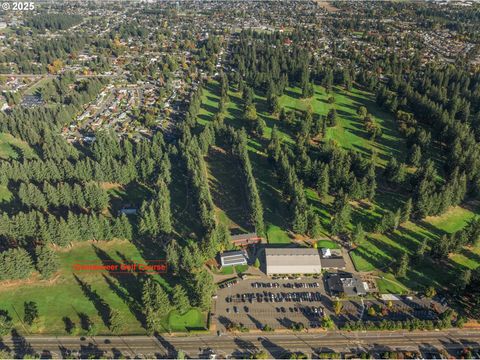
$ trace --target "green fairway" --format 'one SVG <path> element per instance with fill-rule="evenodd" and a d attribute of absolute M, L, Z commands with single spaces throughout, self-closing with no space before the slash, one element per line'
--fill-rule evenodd
<path fill-rule="evenodd" d="M 377 153 L 379 164 L 385 164 L 392 155 L 402 160 L 405 152 L 405 142 L 397 131 L 393 116 L 379 108 L 375 103 L 373 94 L 356 88 L 349 92 L 337 87 L 328 95 L 323 87 L 315 84 L 315 94 L 312 98 L 301 99 L 301 89 L 289 86 L 279 100 L 280 106 L 290 110 L 303 111 L 309 107 L 319 116 L 325 116 L 331 107 L 336 107 L 338 115 L 338 125 L 329 129 L 325 139 L 333 140 L 340 146 L 358 151 L 371 157 L 372 150 Z M 267 238 L 270 243 L 289 243 L 291 240 L 288 234 L 290 219 L 289 211 L 281 193 L 272 165 L 266 158 L 266 145 L 272 129 L 276 124 L 280 135 L 287 144 L 295 141 L 288 127 L 268 112 L 265 97 L 255 93 L 255 102 L 258 115 L 266 121 L 267 128 L 263 139 L 250 138 L 249 143 L 250 157 L 264 208 Z M 225 167 L 222 163 L 208 156 L 211 178 L 211 187 L 217 207 L 217 218 L 231 227 L 246 228 L 241 224 L 242 214 L 234 209 L 243 201 L 237 197 L 242 193 L 236 190 L 239 185 L 231 186 L 238 181 L 232 179 L 231 169 L 226 172 L 221 169 Z M 405 200 L 397 194 L 390 194 L 379 189 L 373 209 L 354 209 L 353 222 L 363 222 L 372 225 L 383 215 L 383 209 L 394 209 Z M 212 80 L 204 88 L 201 107 L 198 117 L 199 124 L 204 125 L 211 121 L 217 111 L 220 91 L 218 82 Z M 306 188 L 307 199 L 319 217 L 323 235 L 329 235 L 329 226 L 331 219 L 331 208 L 332 198 L 319 199 L 315 190 Z M 242 94 L 229 90 L 229 101 L 226 106 L 225 123 L 238 129 L 247 125 L 242 117 Z M 363 124 L 356 113 L 359 106 L 365 106 L 374 119 L 382 126 L 384 135 L 375 141 L 370 140 L 363 128 Z M 335 99 L 335 104 L 329 104 L 327 100 L 332 95 Z M 222 191 L 218 191 L 220 183 Z M 224 181 L 228 178 L 233 181 Z"/>
<path fill-rule="evenodd" d="M 198 216 L 198 212 L 195 206 L 195 199 L 193 195 L 192 187 L 184 161 L 179 158 L 175 158 L 171 160 L 172 166 L 172 180 L 170 186 L 171 204 L 173 225 L 178 241 L 182 243 L 190 239 L 194 239 L 194 233 L 202 233 L 202 227 Z"/>
<path fill-rule="evenodd" d="M 271 224 L 267 224 L 267 238 L 269 243 L 278 244 L 286 243 L 290 243 L 291 239 L 290 238 L 286 233 L 286 232 L 279 227 Z"/>
<path fill-rule="evenodd" d="M 355 266 L 358 271 L 389 271 L 401 254 L 405 251 L 413 255 L 425 237 L 434 241 L 445 233 L 453 233 L 463 228 L 468 221 L 480 213 L 480 207 L 468 208 L 458 206 L 451 209 L 443 215 L 438 217 L 430 217 L 417 223 L 409 222 L 403 225 L 394 233 L 385 235 L 377 234 L 371 234 L 350 253 Z M 431 283 L 437 286 L 448 286 L 454 279 L 456 273 L 464 267 L 473 269 L 480 265 L 480 248 L 464 248 L 460 254 L 452 254 L 448 264 L 442 265 L 442 270 L 437 269 L 439 265 L 426 260 L 422 263 L 411 266 L 404 279 L 396 279 L 402 284 L 413 289 L 419 289 Z"/>
<path fill-rule="evenodd" d="M 320 248 L 334 249 L 338 249 L 341 247 L 336 242 L 329 240 L 321 240 L 317 241 L 317 248 L 322 249 Z"/>
<path fill-rule="evenodd" d="M 171 311 L 168 317 L 168 330 L 176 332 L 183 332 L 191 330 L 199 330 L 206 329 L 206 319 L 204 314 L 199 310 L 195 308 L 192 308 L 184 314 L 181 314 L 176 311 Z"/>
<path fill-rule="evenodd" d="M 240 229 L 245 232 L 255 231 L 250 224 L 248 199 L 245 190 L 244 178 L 238 165 L 235 158 L 229 154 L 226 150 L 218 147 L 212 147 L 206 159 L 207 166 L 209 174 L 209 186 L 216 209 L 218 220 L 231 229 Z"/>
<path fill-rule="evenodd" d="M 383 294 L 389 293 L 392 294 L 403 294 L 408 293 L 408 289 L 406 288 L 401 284 L 397 281 L 396 281 L 394 277 L 390 275 L 386 275 L 388 276 L 382 276 L 381 278 L 377 279 L 377 286 L 380 293 Z"/>
<path fill-rule="evenodd" d="M 352 149 L 369 156 L 374 152 L 378 154 L 380 164 L 385 164 L 392 155 L 403 162 L 407 152 L 405 140 L 398 131 L 393 115 L 378 107 L 372 94 L 362 90 L 355 88 L 348 92 L 342 89 L 336 88 L 333 94 L 335 100 L 335 104 L 328 104 L 328 107 L 316 107 L 323 110 L 324 114 L 328 113 L 328 109 L 335 106 L 338 116 L 338 124 L 334 127 L 328 129 L 326 139 L 333 140 L 345 148 Z M 384 135 L 374 141 L 370 140 L 368 133 L 365 131 L 363 121 L 359 117 L 356 112 L 360 106 L 365 106 L 369 114 L 371 114 L 375 122 L 381 126 Z M 330 96 L 321 91 L 317 91 L 315 96 L 317 102 L 320 101 L 326 104 L 326 99 Z"/>
<path fill-rule="evenodd" d="M 22 157 L 26 159 L 32 159 L 37 157 L 37 156 L 33 149 L 25 142 L 12 136 L 12 135 L 5 133 L 0 133 L 0 159 L 8 160 L 9 158 L 18 159 Z"/>
<path fill-rule="evenodd" d="M 73 263 L 89 263 L 97 264 L 117 262 L 142 261 L 142 257 L 136 248 L 129 241 L 117 241 L 77 244 L 73 249 L 62 249 L 59 253 L 60 267 L 58 273 L 50 280 L 37 280 L 4 282 L 0 290 L 0 309 L 7 310 L 13 319 L 14 327 L 27 333 L 46 334 L 66 334 L 63 318 L 68 317 L 75 325 L 74 334 L 83 334 L 87 333 L 82 328 L 80 320 L 84 313 L 95 325 L 97 334 L 106 334 L 110 333 L 105 323 L 105 308 L 109 307 L 119 311 L 124 325 L 123 334 L 145 334 L 145 330 L 141 325 L 141 283 L 137 274 L 133 273 L 122 274 L 110 273 L 106 271 L 73 271 Z M 29 327 L 22 324 L 23 314 L 23 305 L 25 301 L 34 301 L 38 304 L 39 320 Z M 155 278 L 165 284 L 163 279 L 155 274 Z"/>

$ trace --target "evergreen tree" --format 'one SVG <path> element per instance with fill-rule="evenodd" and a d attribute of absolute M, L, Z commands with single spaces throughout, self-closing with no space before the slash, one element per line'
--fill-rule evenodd
<path fill-rule="evenodd" d="M 308 224 L 307 233 L 310 237 L 314 239 L 319 237 L 321 234 L 322 230 L 319 217 L 318 216 L 315 212 L 312 206 L 309 210 L 308 213 Z"/>
<path fill-rule="evenodd" d="M 329 192 L 330 182 L 329 169 L 328 165 L 323 165 L 321 168 L 320 173 L 317 180 L 316 187 L 319 197 L 323 199 Z"/>
<path fill-rule="evenodd" d="M 357 223 L 354 228 L 354 230 L 352 236 L 352 242 L 355 244 L 360 244 L 365 238 L 366 234 L 361 223 Z"/>
<path fill-rule="evenodd" d="M 11 330 L 13 325 L 12 323 L 12 319 L 9 315 L 7 311 L 3 310 L 0 310 L 0 336 L 4 336 L 8 334 Z"/>
<path fill-rule="evenodd" d="M 346 194 L 338 201 L 340 205 L 337 205 L 337 209 L 334 215 L 333 219 L 331 223 L 331 230 L 332 234 L 338 235 L 344 233 L 346 233 L 351 220 L 351 207 L 349 203 Z"/>
<path fill-rule="evenodd" d="M 27 251 L 21 248 L 17 248 L 15 249 L 10 249 L 0 253 L 0 280 L 21 279 L 28 278 L 34 269 L 33 263 L 31 258 Z"/>
<path fill-rule="evenodd" d="M 36 267 L 42 276 L 42 277 L 46 279 L 51 277 L 51 275 L 57 271 L 59 265 L 58 262 L 58 258 L 56 254 L 50 247 L 46 246 L 37 246 L 35 251 L 36 257 Z"/>
<path fill-rule="evenodd" d="M 395 272 L 395 275 L 398 277 L 405 277 L 409 266 L 409 257 L 407 253 L 405 251 L 400 258 L 397 265 Z"/>
<path fill-rule="evenodd" d="M 123 332 L 124 328 L 125 321 L 122 317 L 121 313 L 116 309 L 111 309 L 109 313 L 109 319 L 108 319 L 110 331 L 114 334 L 120 334 Z"/>
<path fill-rule="evenodd" d="M 158 224 L 158 229 L 165 234 L 169 234 L 173 231 L 172 224 L 171 214 L 170 197 L 170 192 L 165 182 L 163 181 L 159 181 L 158 185 L 158 192 L 156 204 Z"/>
<path fill-rule="evenodd" d="M 24 302 L 24 323 L 25 323 L 31 326 L 38 318 L 39 316 L 38 311 L 38 307 L 36 303 L 32 301 L 28 301 L 30 302 Z"/>
<path fill-rule="evenodd" d="M 194 274 L 193 283 L 193 288 L 195 296 L 195 306 L 197 306 L 203 310 L 208 310 L 211 305 L 212 297 L 216 291 L 216 284 L 214 283 L 212 275 L 204 269 L 203 269 Z"/>
<path fill-rule="evenodd" d="M 462 293 L 471 282 L 472 276 L 472 271 L 469 269 L 464 269 L 460 274 L 459 279 L 458 277 L 457 290 Z"/>
<path fill-rule="evenodd" d="M 187 293 L 183 287 L 178 284 L 174 286 L 173 291 L 173 304 L 180 314 L 184 314 L 190 307 L 190 303 L 188 298 Z"/>
<path fill-rule="evenodd" d="M 410 164 L 411 165 L 417 167 L 420 165 L 422 158 L 422 154 L 420 146 L 416 145 L 418 144 L 413 144 L 412 148 L 411 148 L 408 160 Z"/>
<path fill-rule="evenodd" d="M 428 248 L 428 239 L 426 238 L 424 238 L 422 242 L 419 245 L 416 251 L 415 255 L 417 259 L 423 259 Z"/>
<path fill-rule="evenodd" d="M 335 108 L 331 108 L 328 113 L 327 116 L 327 118 L 328 126 L 333 127 L 337 125 L 337 112 Z"/>
<path fill-rule="evenodd" d="M 168 314 L 172 308 L 168 296 L 161 286 L 156 281 L 148 278 L 143 285 L 142 296 L 142 301 L 148 329 L 150 332 L 159 331 L 162 329 L 161 320 L 163 314 Z"/>
<path fill-rule="evenodd" d="M 367 197 L 370 201 L 374 199 L 376 191 L 377 186 L 375 168 L 375 164 L 372 162 L 369 168 L 366 178 L 366 193 Z"/>
<path fill-rule="evenodd" d="M 409 198 L 404 204 L 401 216 L 401 223 L 404 223 L 410 220 L 413 208 L 413 203 L 411 198 Z"/>

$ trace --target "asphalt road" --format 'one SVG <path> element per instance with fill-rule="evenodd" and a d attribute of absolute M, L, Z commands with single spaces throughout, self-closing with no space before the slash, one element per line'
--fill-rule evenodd
<path fill-rule="evenodd" d="M 407 351 L 420 350 L 425 353 L 446 348 L 452 354 L 467 347 L 476 349 L 480 349 L 480 330 L 452 330 L 450 331 L 412 332 L 331 332 L 319 334 L 300 333 L 296 334 L 247 334 L 234 337 L 230 335 L 215 336 L 209 335 L 187 336 L 183 337 L 173 336 L 161 336 L 153 337 L 143 336 L 95 337 L 91 338 L 69 337 L 5 337 L 0 343 L 0 348 L 6 346 L 17 355 L 35 352 L 41 354 L 45 358 L 51 357 L 56 358 L 65 357 L 69 354 L 85 357 L 92 354 L 99 356 L 104 354 L 108 356 L 134 358 L 172 357 L 180 350 L 184 351 L 188 356 L 198 358 L 205 354 L 205 349 L 213 349 L 217 355 L 224 357 L 252 353 L 265 349 L 272 357 L 279 356 L 287 351 L 300 351 L 311 354 L 315 351 L 353 352 L 357 350 L 365 350 L 379 352 L 400 350 Z"/>

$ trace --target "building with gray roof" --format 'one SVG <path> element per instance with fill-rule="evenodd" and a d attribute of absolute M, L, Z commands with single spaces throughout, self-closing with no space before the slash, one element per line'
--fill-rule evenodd
<path fill-rule="evenodd" d="M 296 274 L 320 274 L 322 269 L 319 252 L 317 249 L 311 248 L 265 248 L 266 266 L 266 271 L 267 275 Z"/>
<path fill-rule="evenodd" d="M 221 254 L 220 253 L 220 258 L 222 267 L 226 266 L 230 266 L 243 265 L 247 264 L 247 259 L 244 251 L 230 251 L 229 252 L 225 252 Z"/>

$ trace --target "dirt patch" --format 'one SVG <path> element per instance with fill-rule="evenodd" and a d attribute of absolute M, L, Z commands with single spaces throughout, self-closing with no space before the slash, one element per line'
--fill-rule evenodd
<path fill-rule="evenodd" d="M 228 154 L 227 153 L 227 151 L 220 147 L 213 145 L 211 148 L 212 150 L 217 151 L 224 155 Z"/>
<path fill-rule="evenodd" d="M 114 189 L 118 189 L 122 188 L 122 185 L 117 183 L 104 182 L 100 182 L 99 184 L 100 188 L 101 188 L 108 191 L 109 190 Z"/>
<path fill-rule="evenodd" d="M 129 243 L 129 241 L 124 239 L 115 239 L 107 241 L 90 240 L 79 242 L 74 242 L 67 246 L 63 247 L 52 245 L 52 247 L 56 252 L 63 253 L 69 252 L 75 249 L 90 246 L 93 244 L 103 249 L 107 249 L 114 245 Z"/>
<path fill-rule="evenodd" d="M 329 12 L 337 12 L 340 10 L 334 6 L 329 2 L 324 0 L 316 0 L 316 2 L 319 6 L 323 8 Z"/>
<path fill-rule="evenodd" d="M 0 291 L 4 291 L 9 289 L 18 287 L 26 285 L 42 285 L 49 286 L 53 285 L 58 282 L 61 277 L 60 271 L 57 274 L 51 278 L 47 280 L 41 279 L 39 273 L 35 272 L 28 279 L 10 280 L 0 281 Z"/>

